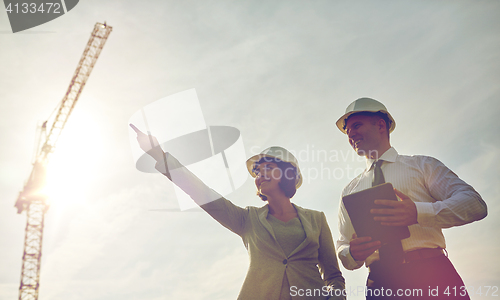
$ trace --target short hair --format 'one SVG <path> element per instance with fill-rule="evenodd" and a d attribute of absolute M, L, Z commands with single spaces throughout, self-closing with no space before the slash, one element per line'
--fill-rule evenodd
<path fill-rule="evenodd" d="M 263 157 L 255 163 L 254 162 L 253 171 L 257 168 L 257 166 L 264 162 L 271 162 L 276 164 L 281 171 L 281 179 L 279 183 L 280 188 L 288 198 L 292 198 L 296 192 L 296 183 L 298 176 L 297 170 L 291 163 L 285 162 L 277 158 L 267 157 Z M 257 191 L 257 195 L 264 201 L 265 201 L 269 198 Z"/>
<path fill-rule="evenodd" d="M 387 134 L 389 135 L 389 133 L 392 122 L 387 115 L 387 114 L 380 111 L 376 112 L 363 111 L 355 113 L 354 113 L 349 116 L 345 119 L 344 126 L 344 130 L 346 130 L 347 123 L 349 119 L 350 118 L 354 116 L 366 116 L 374 118 L 378 118 L 377 121 L 380 119 L 384 120 L 386 127 Z"/>

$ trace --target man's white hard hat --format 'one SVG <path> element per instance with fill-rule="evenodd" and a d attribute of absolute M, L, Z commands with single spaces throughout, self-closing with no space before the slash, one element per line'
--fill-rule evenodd
<path fill-rule="evenodd" d="M 387 115 L 390 122 L 389 132 L 392 132 L 395 128 L 396 124 L 393 118 L 390 114 L 385 106 L 380 102 L 374 99 L 368 98 L 359 98 L 353 102 L 347 107 L 344 115 L 337 120 L 336 124 L 340 131 L 346 134 L 345 126 L 348 118 L 350 115 L 360 112 L 381 112 Z"/>
<path fill-rule="evenodd" d="M 274 159 L 275 158 L 281 160 L 281 161 L 290 163 L 294 167 L 296 168 L 297 173 L 297 177 L 295 186 L 297 190 L 301 186 L 302 182 L 302 178 L 297 159 L 290 152 L 284 148 L 277 146 L 273 146 L 264 150 L 259 154 L 253 156 L 249 158 L 246 162 L 247 168 L 252 177 L 256 177 L 258 175 L 254 171 L 254 164 L 263 158 L 266 157 Z"/>

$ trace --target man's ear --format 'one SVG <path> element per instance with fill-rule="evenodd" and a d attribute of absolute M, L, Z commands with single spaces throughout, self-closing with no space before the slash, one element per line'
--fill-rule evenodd
<path fill-rule="evenodd" d="M 385 132 L 386 130 L 387 132 L 387 126 L 385 120 L 384 121 L 381 117 L 377 122 L 377 126 L 379 126 L 379 133 L 381 130 Z"/>

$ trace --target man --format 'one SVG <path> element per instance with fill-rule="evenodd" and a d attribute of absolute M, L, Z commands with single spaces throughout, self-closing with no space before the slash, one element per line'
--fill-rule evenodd
<path fill-rule="evenodd" d="M 369 237 L 357 237 L 342 201 L 339 210 L 339 225 L 340 235 L 337 244 L 337 253 L 345 268 L 352 270 L 360 268 L 364 263 L 370 270 L 367 282 L 366 299 L 426 299 L 469 299 L 462 280 L 447 257 L 442 229 L 466 224 L 484 218 L 487 213 L 486 204 L 478 193 L 437 159 L 426 156 L 401 156 L 390 144 L 390 133 L 395 129 L 395 121 L 382 103 L 370 98 L 361 98 L 350 104 L 345 113 L 337 122 L 338 128 L 348 136 L 349 142 L 358 155 L 366 157 L 367 167 L 365 171 L 351 181 L 343 190 L 342 196 L 354 193 L 384 182 L 391 182 L 400 201 L 384 200 L 375 200 L 375 204 L 384 205 L 388 208 L 371 210 L 375 220 L 386 226 L 408 226 L 410 233 L 409 238 L 383 245 Z"/>

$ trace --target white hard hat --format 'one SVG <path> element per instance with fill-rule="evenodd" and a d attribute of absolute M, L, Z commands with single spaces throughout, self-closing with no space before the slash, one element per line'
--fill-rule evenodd
<path fill-rule="evenodd" d="M 278 146 L 274 146 L 268 148 L 264 150 L 259 154 L 253 156 L 249 158 L 246 162 L 247 168 L 252 177 L 257 177 L 253 170 L 254 164 L 264 157 L 275 158 L 281 161 L 289 163 L 296 168 L 297 172 L 297 178 L 295 186 L 297 190 L 301 186 L 302 182 L 302 178 L 297 159 L 286 149 Z"/>
<path fill-rule="evenodd" d="M 395 128 L 396 125 L 394 120 L 390 114 L 385 106 L 380 102 L 376 100 L 369 98 L 359 98 L 350 104 L 346 109 L 345 113 L 336 123 L 337 127 L 344 133 L 346 133 L 345 127 L 347 119 L 350 115 L 360 112 L 381 112 L 387 115 L 390 121 L 389 132 L 392 132 Z"/>

